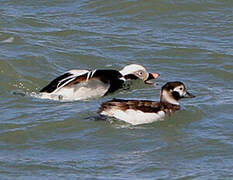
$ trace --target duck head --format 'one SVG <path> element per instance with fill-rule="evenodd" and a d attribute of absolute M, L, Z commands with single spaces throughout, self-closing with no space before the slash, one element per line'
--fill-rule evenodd
<path fill-rule="evenodd" d="M 146 69 L 142 66 L 137 64 L 131 64 L 126 66 L 121 70 L 119 71 L 126 80 L 139 79 L 141 79 L 146 84 L 148 84 L 153 85 L 154 83 L 149 80 L 156 79 L 160 76 L 158 73 L 148 73 Z"/>
<path fill-rule="evenodd" d="M 185 86 L 182 82 L 177 81 L 175 82 L 169 82 L 164 85 L 161 90 L 161 94 L 160 99 L 161 102 L 165 102 L 177 105 L 179 105 L 179 103 L 178 101 L 182 98 L 194 98 L 195 96 L 188 92 Z"/>

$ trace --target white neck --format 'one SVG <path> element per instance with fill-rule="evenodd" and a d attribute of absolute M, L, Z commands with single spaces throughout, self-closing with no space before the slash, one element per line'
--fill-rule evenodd
<path fill-rule="evenodd" d="M 170 95 L 167 91 L 163 91 L 161 94 L 161 96 L 160 101 L 164 102 L 168 102 L 168 103 L 176 105 L 179 105 L 179 102 L 175 99 L 173 98 L 171 94 Z"/>

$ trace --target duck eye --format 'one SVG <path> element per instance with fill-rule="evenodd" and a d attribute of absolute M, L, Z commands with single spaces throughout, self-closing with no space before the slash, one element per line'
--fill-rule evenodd
<path fill-rule="evenodd" d="M 140 75 L 143 75 L 143 73 L 144 72 L 140 71 L 139 70 L 138 75 L 142 76 Z"/>
<path fill-rule="evenodd" d="M 181 92 L 183 89 L 181 86 L 180 88 Z"/>

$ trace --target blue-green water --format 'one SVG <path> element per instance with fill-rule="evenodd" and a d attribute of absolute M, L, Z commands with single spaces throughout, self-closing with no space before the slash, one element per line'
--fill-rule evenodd
<path fill-rule="evenodd" d="M 28 1 L 0 0 L 0 7 L 0 179 L 155 179 L 233 179 L 233 50 L 233 1 L 170 0 L 146 1 L 135 0 L 115 1 L 97 0 L 99 1 L 81 0 Z M 122 91 L 106 97 L 89 101 L 66 103 L 35 98 L 31 93 L 36 93 L 52 79 L 70 69 L 121 68 L 130 63 L 142 64 L 151 72 L 157 72 L 161 74 L 156 87 L 146 87 L 141 85 L 137 88 L 128 92 Z M 125 98 L 159 100 L 159 88 L 165 83 L 174 80 L 183 81 L 196 98 L 182 101 L 182 110 L 165 120 L 146 125 L 134 126 L 114 121 L 98 121 L 97 110 L 101 103 L 114 97 Z"/>

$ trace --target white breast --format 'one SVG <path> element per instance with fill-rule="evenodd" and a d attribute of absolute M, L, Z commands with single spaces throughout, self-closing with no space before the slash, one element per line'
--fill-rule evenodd
<path fill-rule="evenodd" d="M 166 116 L 165 115 L 164 111 L 160 111 L 156 113 L 146 113 L 139 110 L 127 109 L 129 110 L 123 111 L 119 109 L 112 109 L 107 111 L 103 111 L 99 114 L 104 115 L 105 115 L 117 118 L 118 119 L 124 121 L 133 125 L 145 124 L 154 122 L 159 120 Z"/>
<path fill-rule="evenodd" d="M 91 80 L 91 79 L 86 82 L 84 82 L 72 85 L 71 87 L 63 87 L 57 91 L 56 91 L 53 93 L 42 93 L 41 98 L 51 99 L 55 100 L 70 101 L 79 100 L 83 100 L 100 97 L 104 95 L 108 90 L 110 86 L 111 85 L 102 82 L 102 81 L 95 79 Z"/>

